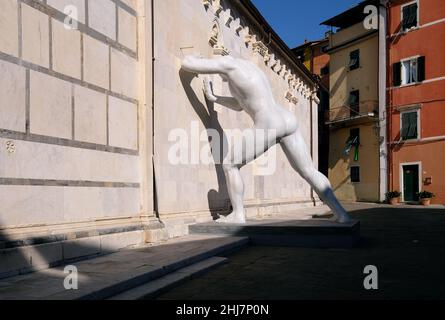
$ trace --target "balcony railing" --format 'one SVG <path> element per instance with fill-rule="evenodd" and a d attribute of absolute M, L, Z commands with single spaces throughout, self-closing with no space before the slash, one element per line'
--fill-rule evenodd
<path fill-rule="evenodd" d="M 331 124 L 345 122 L 354 120 L 358 119 L 373 118 L 378 118 L 378 101 L 363 101 L 356 105 L 351 105 L 338 107 L 330 109 L 326 112 L 325 119 L 327 124 Z"/>

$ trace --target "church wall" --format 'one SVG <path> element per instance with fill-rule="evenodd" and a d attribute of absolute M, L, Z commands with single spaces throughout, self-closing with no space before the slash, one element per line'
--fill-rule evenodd
<path fill-rule="evenodd" d="M 3 0 L 0 5 L 0 171 L 0 229 L 2 237 L 10 239 L 35 234 L 55 234 L 76 228 L 96 229 L 140 222 L 140 216 L 153 216 L 151 149 L 151 113 L 146 110 L 146 97 L 151 95 L 151 87 L 147 75 L 151 73 L 151 65 L 146 63 L 146 55 L 151 52 L 151 30 L 149 2 L 130 0 L 107 0 L 95 1 L 73 0 Z"/>
<path fill-rule="evenodd" d="M 199 144 L 198 152 L 207 145 L 205 128 L 243 129 L 252 128 L 253 122 L 246 113 L 239 113 L 216 104 L 207 106 L 202 89 L 203 76 L 196 77 L 180 71 L 182 58 L 186 55 L 199 53 L 207 58 L 223 54 L 227 54 L 252 61 L 266 73 L 273 89 L 276 101 L 296 115 L 309 151 L 311 138 L 310 111 L 310 84 L 303 80 L 299 71 L 267 45 L 267 34 L 262 38 L 253 25 L 234 8 L 231 2 L 194 0 L 184 1 L 167 0 L 155 1 L 154 14 L 154 76 L 155 82 L 154 101 L 155 172 L 159 215 L 173 236 L 186 232 L 188 223 L 212 220 L 211 214 L 230 210 L 230 204 L 225 183 L 224 174 L 220 165 L 192 162 L 197 155 L 190 152 L 193 143 L 202 132 L 204 138 Z M 249 217 L 291 209 L 297 206 L 313 204 L 309 185 L 290 167 L 279 145 L 268 152 L 277 154 L 276 169 L 270 174 L 260 175 L 255 164 L 244 167 L 242 173 L 245 183 L 245 203 Z M 168 154 L 178 142 L 173 133 L 179 129 L 189 137 L 187 155 L 188 162 L 172 165 Z M 213 87 L 216 95 L 229 95 L 228 86 L 216 75 L 212 76 Z M 316 113 L 313 113 L 312 123 L 317 124 Z M 292 82 L 291 76 L 300 82 Z M 314 159 L 318 158 L 314 148 Z M 317 109 L 314 101 L 312 108 Z"/>

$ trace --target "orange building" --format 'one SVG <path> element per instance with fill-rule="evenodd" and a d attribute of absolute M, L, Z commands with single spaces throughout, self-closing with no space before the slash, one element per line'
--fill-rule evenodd
<path fill-rule="evenodd" d="M 414 202 L 418 201 L 417 192 L 425 190 L 432 192 L 436 195 L 432 203 L 445 204 L 445 14 L 445 0 L 393 0 L 388 2 L 387 10 L 388 32 L 387 52 L 388 66 L 387 84 L 388 128 L 388 167 L 389 189 L 402 191 L 402 202 Z"/>

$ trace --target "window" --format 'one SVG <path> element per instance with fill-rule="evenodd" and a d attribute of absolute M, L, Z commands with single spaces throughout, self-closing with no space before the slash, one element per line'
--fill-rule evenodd
<path fill-rule="evenodd" d="M 407 85 L 409 84 L 421 82 L 425 80 L 425 56 L 420 56 L 422 57 L 418 57 L 404 60 L 393 65 L 393 82 L 394 86 Z"/>
<path fill-rule="evenodd" d="M 416 1 L 415 3 L 409 4 L 402 7 L 402 30 L 405 31 L 418 26 L 418 4 Z"/>
<path fill-rule="evenodd" d="M 360 137 L 360 128 L 350 129 L 350 135 L 347 141 L 346 142 L 346 147 L 343 153 L 347 156 L 349 156 L 352 149 L 354 148 L 354 161 L 359 161 L 359 157 Z"/>
<path fill-rule="evenodd" d="M 350 130 L 350 139 L 355 142 L 353 143 L 356 145 L 360 145 L 360 128 L 355 128 Z"/>
<path fill-rule="evenodd" d="M 350 53 L 350 59 L 348 67 L 349 67 L 349 70 L 354 70 L 360 67 L 360 50 L 355 50 Z"/>
<path fill-rule="evenodd" d="M 413 111 L 405 112 L 401 113 L 401 139 L 403 140 L 418 139 L 418 113 L 416 109 L 415 111 Z"/>
<path fill-rule="evenodd" d="M 320 75 L 323 75 L 321 76 L 329 74 L 329 65 L 326 66 L 320 69 Z"/>
<path fill-rule="evenodd" d="M 355 90 L 350 92 L 349 100 L 350 116 L 355 116 L 359 115 L 359 109 L 360 95 L 359 90 Z"/>
<path fill-rule="evenodd" d="M 360 167 L 358 166 L 351 166 L 350 168 L 350 172 L 351 182 L 354 183 L 359 183 L 360 181 Z"/>

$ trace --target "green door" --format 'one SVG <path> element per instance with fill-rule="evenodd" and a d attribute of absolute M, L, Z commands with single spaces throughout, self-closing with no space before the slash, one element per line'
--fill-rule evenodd
<path fill-rule="evenodd" d="M 407 166 L 403 166 L 403 184 L 404 201 L 417 201 L 418 199 L 417 194 L 419 191 L 419 166 L 417 165 L 405 165 Z"/>

